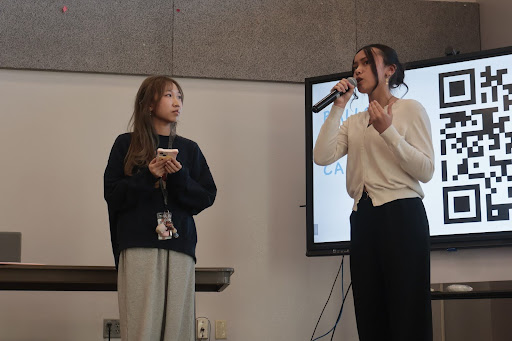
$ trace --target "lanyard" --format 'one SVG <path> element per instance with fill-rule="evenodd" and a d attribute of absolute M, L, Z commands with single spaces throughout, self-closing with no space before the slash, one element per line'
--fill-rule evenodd
<path fill-rule="evenodd" d="M 159 180 L 159 186 L 161 190 L 164 202 L 165 209 L 169 212 L 168 205 L 168 196 L 167 185 L 166 181 L 163 180 L 162 176 Z M 168 149 L 172 149 L 173 142 L 176 136 L 175 131 L 175 126 L 174 129 L 171 126 L 171 132 L 169 136 Z M 165 179 L 167 174 L 165 174 Z"/>

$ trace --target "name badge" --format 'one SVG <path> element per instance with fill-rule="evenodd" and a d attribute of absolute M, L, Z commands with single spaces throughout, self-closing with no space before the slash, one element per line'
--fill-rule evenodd
<path fill-rule="evenodd" d="M 179 237 L 179 234 L 172 221 L 172 213 L 168 211 L 164 212 L 157 212 L 157 224 L 156 231 L 159 240 L 165 240 Z"/>

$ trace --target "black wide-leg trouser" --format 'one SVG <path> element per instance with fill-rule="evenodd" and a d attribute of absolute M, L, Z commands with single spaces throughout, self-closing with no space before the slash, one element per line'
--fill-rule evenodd
<path fill-rule="evenodd" d="M 357 327 L 360 341 L 432 341 L 432 317 L 430 287 L 430 246 L 428 222 L 423 204 L 420 198 L 399 199 L 380 206 L 373 206 L 371 199 L 364 193 L 358 205 L 358 210 L 352 212 L 350 219 L 351 227 L 350 265 Z"/>

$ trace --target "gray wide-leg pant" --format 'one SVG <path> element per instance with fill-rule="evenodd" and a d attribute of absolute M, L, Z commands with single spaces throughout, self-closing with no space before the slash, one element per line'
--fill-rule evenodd
<path fill-rule="evenodd" d="M 121 251 L 118 273 L 118 293 L 121 333 L 122 341 L 194 341 L 195 337 L 194 297 L 195 291 L 195 266 L 193 258 L 185 254 L 169 250 L 150 248 L 132 248 Z"/>

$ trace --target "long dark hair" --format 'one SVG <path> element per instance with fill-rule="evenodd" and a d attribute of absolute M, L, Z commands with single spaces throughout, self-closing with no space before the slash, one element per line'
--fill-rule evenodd
<path fill-rule="evenodd" d="M 152 123 L 150 107 L 161 99 L 168 84 L 175 84 L 181 94 L 182 103 L 184 96 L 181 86 L 173 79 L 167 76 L 159 76 L 151 76 L 145 79 L 142 83 L 135 98 L 134 111 L 129 122 L 129 126 L 132 132 L 130 145 L 125 159 L 124 172 L 127 175 L 131 175 L 135 167 L 140 167 L 147 166 L 155 156 L 159 139 Z M 171 124 L 171 135 L 176 133 L 176 124 Z"/>
<path fill-rule="evenodd" d="M 389 90 L 394 89 L 404 85 L 407 89 L 406 94 L 408 91 L 408 85 L 404 82 L 405 72 L 404 68 L 400 62 L 398 58 L 397 52 L 392 48 L 386 45 L 380 44 L 370 44 L 359 49 L 356 54 L 360 52 L 360 51 L 364 51 L 367 58 L 368 62 L 371 66 L 372 71 L 376 80 L 376 84 L 374 90 L 379 84 L 379 80 L 375 60 L 373 53 L 373 49 L 382 56 L 384 65 L 388 66 L 391 65 L 395 65 L 396 67 L 395 73 L 390 77 L 389 82 Z M 355 72 L 354 68 L 352 71 Z"/>

